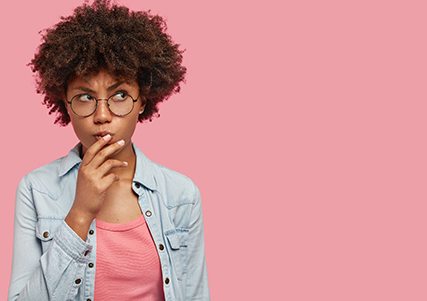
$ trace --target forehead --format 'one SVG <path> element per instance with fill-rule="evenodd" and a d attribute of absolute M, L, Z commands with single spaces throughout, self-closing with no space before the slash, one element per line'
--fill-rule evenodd
<path fill-rule="evenodd" d="M 81 75 L 77 75 L 68 81 L 68 85 L 75 85 L 86 84 L 91 86 L 104 85 L 109 85 L 114 84 L 118 82 L 122 82 L 131 85 L 138 85 L 135 79 L 125 77 L 116 75 L 106 70 L 99 70 L 101 71 L 94 72 L 87 74 Z"/>

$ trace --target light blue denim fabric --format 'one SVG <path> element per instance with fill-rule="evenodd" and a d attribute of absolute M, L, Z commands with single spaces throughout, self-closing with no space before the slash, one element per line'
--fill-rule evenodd
<path fill-rule="evenodd" d="M 13 262 L 9 290 L 8 300 L 50 300 L 54 301 L 77 300 L 83 301 L 94 300 L 94 287 L 96 267 L 96 220 L 92 221 L 87 240 L 83 241 L 64 221 L 73 203 L 75 194 L 77 174 L 81 161 L 79 154 L 80 142 L 64 157 L 58 159 L 29 173 L 21 180 L 17 189 L 14 228 Z M 167 168 L 150 160 L 133 144 L 136 157 L 136 168 L 132 186 L 133 191 L 138 195 L 138 202 L 143 213 L 157 249 L 160 260 L 163 278 L 165 301 L 210 300 L 205 256 L 203 223 L 200 192 L 198 188 L 191 179 L 182 174 Z M 93 268 L 88 267 L 89 262 L 94 264 Z M 162 243 L 165 247 L 159 248 Z"/>

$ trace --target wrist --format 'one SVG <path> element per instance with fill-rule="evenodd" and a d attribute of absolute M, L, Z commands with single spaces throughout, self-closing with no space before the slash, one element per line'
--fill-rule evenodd
<path fill-rule="evenodd" d="M 72 230 L 84 241 L 86 241 L 88 231 L 91 223 L 94 218 L 94 216 L 83 211 L 80 211 L 76 208 L 72 207 L 69 212 L 66 218 L 65 217 L 65 221 Z"/>
<path fill-rule="evenodd" d="M 86 211 L 78 209 L 79 208 L 72 207 L 69 212 L 66 218 L 66 222 L 67 220 L 71 220 L 75 223 L 80 224 L 84 224 L 91 223 L 92 221 L 95 217 L 94 215 L 89 213 Z"/>

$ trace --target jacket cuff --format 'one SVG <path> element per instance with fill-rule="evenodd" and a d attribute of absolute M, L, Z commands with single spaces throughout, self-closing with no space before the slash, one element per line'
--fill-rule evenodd
<path fill-rule="evenodd" d="M 57 230 L 54 239 L 56 244 L 75 260 L 81 260 L 86 261 L 86 255 L 92 251 L 93 246 L 90 244 L 82 240 L 69 226 L 64 220 Z"/>

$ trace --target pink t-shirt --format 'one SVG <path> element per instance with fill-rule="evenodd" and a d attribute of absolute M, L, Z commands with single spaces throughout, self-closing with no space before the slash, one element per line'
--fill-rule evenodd
<path fill-rule="evenodd" d="M 118 224 L 108 223 L 104 221 L 96 220 L 97 234 L 95 287 L 94 299 L 99 301 L 106 300 L 126 300 L 131 301 L 135 300 L 154 301 L 164 301 L 162 276 L 159 258 L 155 245 L 148 228 L 143 215 L 141 215 L 138 219 L 124 224 Z"/>

